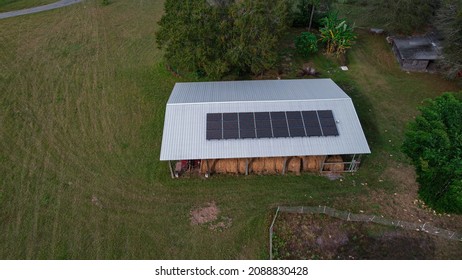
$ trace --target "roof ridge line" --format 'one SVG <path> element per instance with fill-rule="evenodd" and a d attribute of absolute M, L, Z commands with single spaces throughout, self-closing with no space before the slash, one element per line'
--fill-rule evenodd
<path fill-rule="evenodd" d="M 240 101 L 218 101 L 204 102 L 182 103 L 167 103 L 167 106 L 172 105 L 194 105 L 215 104 L 224 104 L 241 103 L 239 104 L 246 103 L 264 103 L 285 102 L 306 102 L 327 101 L 348 100 L 353 100 L 349 97 L 346 97 L 342 98 L 338 98 L 318 99 L 314 99 L 308 100 L 304 99 L 300 100 L 255 100 L 248 101 L 250 100 Z"/>

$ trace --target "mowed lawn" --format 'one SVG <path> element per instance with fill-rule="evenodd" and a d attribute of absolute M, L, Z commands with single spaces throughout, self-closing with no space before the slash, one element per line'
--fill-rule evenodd
<path fill-rule="evenodd" d="M 334 182 L 308 173 L 301 176 L 213 176 L 207 180 L 199 178 L 172 180 L 166 163 L 159 161 L 165 105 L 175 82 L 182 81 L 165 70 L 161 53 L 156 47 L 154 34 L 163 10 L 163 1 L 146 1 L 136 0 L 114 1 L 104 8 L 98 0 L 87 0 L 82 3 L 53 11 L 15 18 L 0 20 L 0 205 L 0 259 L 267 259 L 268 227 L 276 205 L 326 205 L 345 210 L 376 212 L 395 218 L 400 218 L 399 204 L 390 205 L 386 198 L 396 193 L 404 193 L 416 198 L 415 189 L 402 184 L 398 176 L 390 176 L 390 172 L 402 172 L 397 166 L 406 166 L 405 172 L 409 172 L 406 158 L 398 151 L 405 123 L 417 113 L 416 108 L 423 98 L 436 96 L 444 91 L 458 89 L 455 85 L 436 76 L 427 74 L 406 74 L 399 70 L 383 38 L 363 34 L 350 55 L 351 71 L 324 75 L 344 84 L 354 100 L 372 148 L 373 154 L 365 159 L 359 173 Z M 219 207 L 221 216 L 231 218 L 231 226 L 223 231 L 214 231 L 205 226 L 192 226 L 189 219 L 191 209 L 203 206 L 212 201 Z M 462 220 L 458 217 L 435 217 L 414 205 L 410 210 L 454 230 L 462 230 Z M 370 201 L 367 197 L 383 189 L 384 201 Z M 332 65 L 328 60 L 319 57 L 316 63 L 327 70 Z"/>

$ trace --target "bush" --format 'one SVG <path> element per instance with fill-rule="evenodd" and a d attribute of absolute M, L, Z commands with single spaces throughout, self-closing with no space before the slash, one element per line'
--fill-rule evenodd
<path fill-rule="evenodd" d="M 462 214 L 462 101 L 456 98 L 454 94 L 447 93 L 433 100 L 429 100 L 427 105 L 420 108 L 421 114 L 414 121 L 410 123 L 407 129 L 403 146 L 404 153 L 410 157 L 415 168 L 420 186 L 419 190 L 419 194 L 426 204 L 438 211 L 456 213 Z"/>
<path fill-rule="evenodd" d="M 306 59 L 311 54 L 316 53 L 318 50 L 318 42 L 317 38 L 313 33 L 307 32 L 302 32 L 300 35 L 295 38 L 295 45 L 298 53 L 302 54 Z"/>

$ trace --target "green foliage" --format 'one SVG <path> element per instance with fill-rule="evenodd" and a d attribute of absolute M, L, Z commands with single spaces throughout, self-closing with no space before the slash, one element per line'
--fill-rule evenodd
<path fill-rule="evenodd" d="M 318 50 L 318 40 L 314 34 L 309 32 L 302 32 L 300 35 L 295 38 L 295 45 L 297 49 L 298 53 L 299 53 L 305 57 L 309 57 L 309 55 L 317 52 Z"/>
<path fill-rule="evenodd" d="M 442 7 L 438 10 L 437 17 L 435 24 L 438 30 L 440 31 L 444 38 L 443 58 L 440 62 L 440 66 L 445 70 L 447 76 L 452 79 L 456 77 L 462 70 L 462 0 L 447 0 L 443 2 Z"/>
<path fill-rule="evenodd" d="M 415 121 L 410 123 L 405 136 L 405 140 L 403 144 L 403 150 L 411 159 L 416 169 L 420 186 L 419 193 L 422 199 L 429 205 L 437 210 L 447 212 L 462 213 L 462 101 L 458 99 L 452 94 L 447 93 L 433 100 L 428 100 L 426 106 L 420 108 L 421 115 L 416 118 Z"/>
<path fill-rule="evenodd" d="M 371 7 L 371 11 L 370 15 L 380 22 L 389 31 L 410 34 L 416 31 L 420 31 L 430 24 L 433 17 L 440 4 L 440 0 L 403 0 L 399 1 L 393 0 L 374 0 L 370 2 Z"/>
<path fill-rule="evenodd" d="M 102 0 L 102 5 L 105 6 L 109 5 L 110 4 L 109 0 Z"/>
<path fill-rule="evenodd" d="M 338 56 L 345 54 L 347 49 L 351 48 L 357 36 L 352 27 L 348 25 L 344 19 L 339 19 L 337 13 L 330 13 L 329 15 L 321 20 L 323 26 L 319 29 L 321 36 L 321 42 L 326 43 L 326 53 L 329 54 L 334 54 L 334 53 Z"/>
<path fill-rule="evenodd" d="M 281 36 L 288 26 L 291 4 L 291 0 L 266 1 L 262 0 L 252 1 L 248 0 L 238 1 L 216 1 L 212 2 L 203 0 L 197 1 L 188 0 L 180 2 L 172 0 L 166 0 L 165 5 L 165 13 L 160 22 L 160 29 L 157 35 L 158 46 L 165 49 L 165 58 L 170 65 L 181 70 L 203 73 L 212 78 L 219 78 L 231 72 L 243 73 L 248 72 L 259 74 L 274 66 L 278 58 L 277 47 Z"/>

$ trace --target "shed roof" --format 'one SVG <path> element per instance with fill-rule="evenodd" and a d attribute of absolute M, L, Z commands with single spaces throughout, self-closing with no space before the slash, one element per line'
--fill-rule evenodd
<path fill-rule="evenodd" d="M 393 38 L 393 41 L 397 48 L 398 48 L 401 59 L 412 60 L 437 60 L 440 56 L 440 50 L 441 48 L 440 43 L 435 36 L 429 35 L 424 36 L 402 37 L 397 37 Z"/>
<path fill-rule="evenodd" d="M 370 150 L 352 102 L 351 98 L 330 79 L 304 79 L 302 80 L 278 80 L 184 83 L 177 83 L 174 88 L 167 104 L 165 118 L 160 159 L 165 160 L 237 158 L 269 157 L 313 155 L 368 154 Z M 206 113 L 249 112 L 287 111 L 308 111 L 310 110 L 332 110 L 334 117 L 337 121 L 339 136 L 321 137 L 271 138 L 253 139 L 206 140 Z"/>

